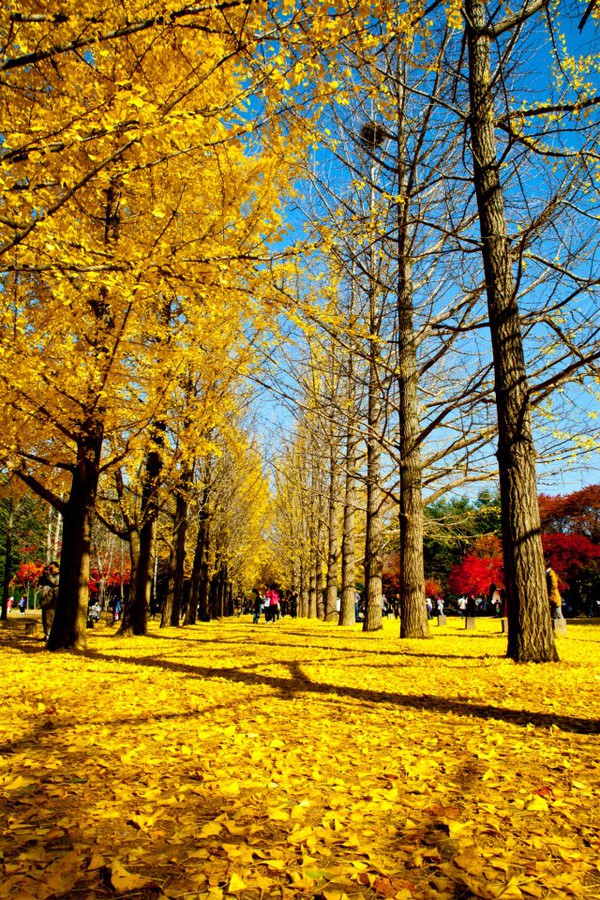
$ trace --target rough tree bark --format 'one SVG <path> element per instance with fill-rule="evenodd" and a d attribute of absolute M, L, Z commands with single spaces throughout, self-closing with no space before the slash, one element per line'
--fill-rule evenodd
<path fill-rule="evenodd" d="M 69 497 L 61 510 L 63 517 L 63 539 L 60 560 L 60 576 L 56 612 L 47 644 L 48 650 L 69 649 L 84 650 L 86 646 L 86 626 L 89 595 L 88 591 L 91 536 L 91 518 L 95 504 L 103 439 L 103 422 L 91 416 L 84 424 L 77 442 L 77 461 L 73 474 Z"/>
<path fill-rule="evenodd" d="M 10 494 L 9 499 L 8 517 L 6 533 L 6 540 L 4 558 L 4 575 L 2 589 L 1 609 L 0 620 L 6 621 L 8 617 L 8 601 L 9 595 L 13 554 L 12 550 L 13 540 L 13 498 Z"/>
<path fill-rule="evenodd" d="M 379 432 L 381 421 L 381 401 L 378 362 L 377 340 L 372 339 L 370 343 L 369 362 L 367 444 L 367 472 L 366 479 L 367 499 L 364 574 L 365 572 L 365 616 L 363 624 L 363 631 L 374 631 L 382 628 L 382 581 L 383 561 L 382 550 L 383 528 L 383 493 L 381 489 L 381 449 L 379 441 Z M 372 289 L 371 306 L 371 324 L 370 333 L 375 335 L 375 293 Z"/>
<path fill-rule="evenodd" d="M 209 547 L 208 543 L 209 535 L 208 529 L 209 523 L 209 504 L 210 485 L 206 483 L 203 490 L 200 510 L 198 520 L 198 530 L 192 572 L 189 603 L 186 618 L 186 624 L 195 624 L 198 608 L 201 615 L 205 618 L 208 613 L 208 555 Z"/>
<path fill-rule="evenodd" d="M 150 606 L 156 549 L 156 536 L 159 511 L 158 492 L 162 468 L 161 448 L 163 441 L 164 423 L 158 423 L 155 427 L 151 447 L 146 457 L 140 509 L 140 521 L 139 536 L 130 529 L 130 556 L 132 565 L 129 602 L 124 605 L 124 612 L 119 634 L 146 635 L 148 614 Z"/>
<path fill-rule="evenodd" d="M 338 565 L 340 553 L 340 521 L 340 507 L 338 495 L 339 491 L 339 474 L 337 470 L 337 463 L 333 441 L 330 450 L 330 479 L 328 545 L 325 609 L 325 620 L 334 622 L 338 617 Z"/>
<path fill-rule="evenodd" d="M 356 504 L 356 481 L 355 477 L 357 449 L 357 441 L 355 431 L 352 373 L 350 359 L 349 364 L 350 369 L 348 383 L 351 394 L 350 413 L 347 430 L 345 456 L 345 487 L 343 517 L 343 527 L 341 557 L 341 579 L 342 587 L 339 620 L 338 624 L 342 626 L 349 626 L 355 624 L 356 560 L 355 514 Z"/>
<path fill-rule="evenodd" d="M 469 53 L 470 127 L 472 146 L 474 180 L 477 200 L 493 353 L 499 438 L 498 449 L 505 583 L 508 606 L 509 631 L 507 655 L 517 662 L 540 662 L 557 660 L 546 589 L 544 560 L 541 540 L 534 449 L 530 417 L 530 407 L 522 338 L 505 212 L 495 133 L 490 53 L 491 32 L 487 26 L 484 3 L 480 0 L 465 0 L 465 23 Z"/>
<path fill-rule="evenodd" d="M 299 617 L 304 618 L 309 618 L 309 592 L 307 582 L 306 565 L 303 557 L 300 564 L 300 582 L 299 605 Z"/>
<path fill-rule="evenodd" d="M 424 590 L 422 468 L 419 446 L 418 377 L 417 359 L 413 321 L 412 290 L 410 276 L 410 267 L 404 245 L 406 229 L 402 229 L 399 235 L 399 272 L 397 297 L 398 311 L 398 357 L 400 480 L 400 570 L 401 638 L 425 638 L 429 636 L 428 622 Z"/>

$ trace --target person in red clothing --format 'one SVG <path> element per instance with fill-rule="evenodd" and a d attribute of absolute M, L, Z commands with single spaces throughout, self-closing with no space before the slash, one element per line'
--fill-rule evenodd
<path fill-rule="evenodd" d="M 279 606 L 279 595 L 274 585 L 271 585 L 265 596 L 265 617 L 266 621 L 276 621 L 279 617 L 280 613 Z M 268 618 L 267 615 L 267 608 L 268 610 Z"/>

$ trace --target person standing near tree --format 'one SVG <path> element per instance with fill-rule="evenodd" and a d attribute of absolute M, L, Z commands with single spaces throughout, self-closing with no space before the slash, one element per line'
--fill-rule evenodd
<path fill-rule="evenodd" d="M 546 569 L 546 583 L 551 614 L 551 618 L 556 619 L 560 619 L 564 618 L 562 612 L 562 600 L 558 586 L 558 577 L 555 571 L 549 565 Z"/>
<path fill-rule="evenodd" d="M 44 569 L 38 583 L 40 587 L 40 604 L 42 611 L 42 623 L 46 641 L 49 636 L 54 617 L 58 595 L 59 573 L 59 567 L 57 561 L 51 561 Z"/>
<path fill-rule="evenodd" d="M 252 592 L 253 596 L 253 624 L 259 624 L 262 607 L 262 601 L 259 590 L 255 587 Z"/>

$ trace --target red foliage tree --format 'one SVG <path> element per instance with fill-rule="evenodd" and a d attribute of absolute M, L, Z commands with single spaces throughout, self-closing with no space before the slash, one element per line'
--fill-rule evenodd
<path fill-rule="evenodd" d="M 432 598 L 437 596 L 441 594 L 442 590 L 440 582 L 435 579 L 426 579 L 425 584 L 425 595 Z"/>
<path fill-rule="evenodd" d="M 107 587 L 112 588 L 120 587 L 122 581 L 124 586 L 129 584 L 131 579 L 130 570 L 123 573 L 119 571 L 113 571 L 106 576 L 106 583 Z"/>
<path fill-rule="evenodd" d="M 592 485 L 570 494 L 553 496 L 540 495 L 539 502 L 542 531 L 546 533 L 579 534 L 589 538 L 593 543 L 600 544 L 600 485 Z"/>
<path fill-rule="evenodd" d="M 559 587 L 562 591 L 571 586 L 579 572 L 600 558 L 600 546 L 596 545 L 587 537 L 582 534 L 572 533 L 559 533 L 557 534 L 542 534 L 542 540 L 545 557 L 548 563 L 552 567 L 559 577 Z"/>
<path fill-rule="evenodd" d="M 388 598 L 396 596 L 400 591 L 400 558 L 399 553 L 395 552 L 385 558 L 382 576 L 382 582 L 383 592 Z"/>
<path fill-rule="evenodd" d="M 15 584 L 27 590 L 30 588 L 35 588 L 42 573 L 44 568 L 43 564 L 39 563 L 30 562 L 28 563 L 22 563 L 20 567 L 13 578 Z"/>
<path fill-rule="evenodd" d="M 492 583 L 499 587 L 503 587 L 502 560 L 498 557 L 480 557 L 470 553 L 460 563 L 454 566 L 448 578 L 448 589 L 457 595 L 470 594 L 477 596 L 486 595 Z"/>

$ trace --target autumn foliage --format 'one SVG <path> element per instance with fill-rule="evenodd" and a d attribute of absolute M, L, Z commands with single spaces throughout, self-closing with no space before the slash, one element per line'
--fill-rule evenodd
<path fill-rule="evenodd" d="M 0 814 L 2 861 L 0 899 L 61 897 L 214 900 L 220 898 L 314 900 L 456 900 L 459 896 L 491 900 L 557 900 L 598 897 L 598 797 L 597 735 L 600 713 L 597 626 L 572 624 L 561 646 L 562 663 L 519 669 L 504 657 L 505 641 L 495 620 L 479 621 L 474 636 L 461 629 L 457 618 L 434 630 L 431 641 L 398 643 L 396 622 L 384 621 L 384 631 L 368 634 L 316 622 L 284 621 L 252 628 L 247 619 L 191 626 L 183 633 L 153 628 L 150 639 L 125 638 L 116 642 L 107 623 L 93 630 L 86 654 L 44 654 L 40 638 L 20 639 L 16 631 L 0 630 L 0 665 L 13 676 L 0 713 L 0 740 L 8 749 L 0 769 L 0 784 L 7 800 Z"/>
<path fill-rule="evenodd" d="M 43 565 L 40 563 L 30 562 L 32 563 L 22 563 L 14 577 L 14 583 L 26 589 L 36 587 L 40 576 L 43 570 Z"/>
<path fill-rule="evenodd" d="M 499 587 L 503 585 L 502 574 L 502 562 L 500 558 L 480 557 L 473 554 L 468 554 L 463 561 L 455 566 L 448 577 L 448 589 L 457 594 L 472 594 L 476 596 L 486 595 L 492 583 Z"/>

